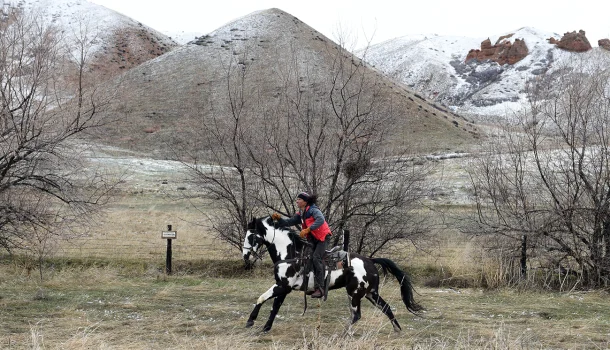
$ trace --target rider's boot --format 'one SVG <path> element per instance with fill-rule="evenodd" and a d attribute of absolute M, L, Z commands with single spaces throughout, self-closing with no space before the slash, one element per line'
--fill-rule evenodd
<path fill-rule="evenodd" d="M 325 295 L 324 292 L 323 288 L 317 287 L 314 292 L 311 296 L 313 298 L 321 298 Z"/>

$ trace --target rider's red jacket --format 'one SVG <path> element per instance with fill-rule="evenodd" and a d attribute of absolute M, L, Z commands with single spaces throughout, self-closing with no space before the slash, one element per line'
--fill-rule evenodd
<path fill-rule="evenodd" d="M 303 211 L 297 212 L 291 219 L 281 219 L 278 226 L 290 226 L 298 224 L 301 224 L 303 228 L 309 227 L 314 238 L 320 241 L 324 241 L 326 236 L 332 234 L 328 224 L 319 208 L 314 203 L 313 205 L 305 207 Z"/>
<path fill-rule="evenodd" d="M 322 224 L 316 227 L 316 218 L 313 213 L 311 213 L 312 209 L 320 211 L 318 210 L 316 205 L 312 208 L 313 207 L 309 206 L 305 208 L 304 215 L 302 215 L 303 228 L 310 227 L 311 233 L 316 239 L 320 241 L 324 241 L 326 236 L 331 234 L 331 231 L 327 223 L 324 218 Z"/>

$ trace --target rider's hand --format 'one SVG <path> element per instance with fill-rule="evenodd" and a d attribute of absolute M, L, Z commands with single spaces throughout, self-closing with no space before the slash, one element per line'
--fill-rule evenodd
<path fill-rule="evenodd" d="M 274 212 L 271 216 L 271 217 L 273 221 L 277 221 L 281 219 L 281 215 L 278 213 Z"/>
<path fill-rule="evenodd" d="M 307 236 L 310 232 L 311 231 L 309 227 L 306 228 L 302 230 L 301 230 L 300 234 L 299 234 L 301 238 L 306 238 Z"/>

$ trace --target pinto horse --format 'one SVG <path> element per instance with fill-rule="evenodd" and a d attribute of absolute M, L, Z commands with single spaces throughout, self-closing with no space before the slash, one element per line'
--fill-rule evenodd
<path fill-rule="evenodd" d="M 301 240 L 296 231 L 282 228 L 276 228 L 270 216 L 262 218 L 254 219 L 249 223 L 243 247 L 243 257 L 248 267 L 251 256 L 266 246 L 274 265 L 275 284 L 259 297 L 256 304 L 247 321 L 246 327 L 252 327 L 264 302 L 275 297 L 272 310 L 263 330 L 267 332 L 271 329 L 275 318 L 287 295 L 293 290 L 299 290 L 311 295 L 314 291 L 313 272 L 309 272 L 309 278 L 305 278 L 303 271 L 309 259 L 301 257 L 300 253 L 307 243 Z M 379 264 L 383 269 L 384 274 L 388 271 L 396 277 L 400 285 L 401 297 L 408 311 L 416 315 L 424 309 L 413 300 L 413 288 L 408 276 L 390 259 L 380 258 L 369 258 L 356 254 L 350 254 L 350 265 L 338 270 L 326 271 L 329 290 L 345 288 L 350 302 L 351 324 L 357 322 L 361 317 L 361 300 L 363 296 L 381 310 L 389 319 L 395 331 L 400 331 L 401 328 L 390 307 L 379 294 L 379 272 L 374 264 Z M 306 286 L 304 281 L 308 281 Z"/>

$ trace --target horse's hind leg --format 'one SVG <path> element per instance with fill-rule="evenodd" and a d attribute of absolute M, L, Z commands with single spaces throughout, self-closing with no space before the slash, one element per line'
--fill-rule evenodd
<path fill-rule="evenodd" d="M 356 295 L 357 296 L 353 296 L 348 293 L 348 304 L 351 317 L 346 326 L 343 336 L 352 336 L 353 332 L 352 325 L 358 321 L 361 317 L 360 310 L 361 297 Z"/>
<path fill-rule="evenodd" d="M 390 320 L 392 324 L 394 331 L 398 332 L 402 330 L 392 311 L 390 305 L 386 303 L 384 299 L 376 292 L 371 292 L 366 295 L 367 299 L 381 310 Z"/>
<path fill-rule="evenodd" d="M 351 324 L 355 324 L 361 317 L 361 296 L 357 294 L 354 294 L 350 299 L 351 303 L 350 304 L 350 308 L 352 316 Z"/>

